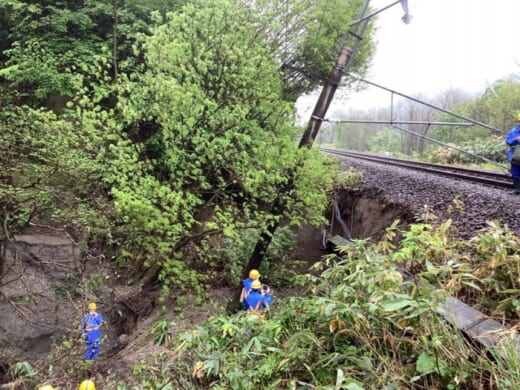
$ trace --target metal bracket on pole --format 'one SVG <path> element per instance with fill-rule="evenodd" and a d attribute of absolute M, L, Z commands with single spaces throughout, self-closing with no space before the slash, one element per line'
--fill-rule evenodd
<path fill-rule="evenodd" d="M 361 36 L 354 32 L 350 30 L 347 32 L 354 37 L 359 40 L 362 40 L 363 38 Z"/>

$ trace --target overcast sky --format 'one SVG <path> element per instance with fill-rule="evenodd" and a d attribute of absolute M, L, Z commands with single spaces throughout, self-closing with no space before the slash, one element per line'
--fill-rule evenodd
<path fill-rule="evenodd" d="M 367 79 L 391 89 L 408 95 L 423 94 L 423 96 L 432 97 L 447 89 L 456 88 L 475 93 L 482 92 L 490 83 L 514 73 L 520 73 L 520 0 L 408 0 L 409 9 L 412 19 L 408 25 L 400 21 L 404 11 L 401 6 L 397 5 L 379 14 L 376 24 L 376 51 Z M 366 91 L 352 93 L 348 100 L 335 98 L 328 113 L 356 108 L 379 106 L 386 106 L 390 104 L 390 93 L 370 86 Z M 303 119 L 311 114 L 317 99 L 317 95 L 300 99 L 298 106 Z M 394 0 L 372 0 L 370 4 L 373 8 L 378 9 L 391 4 Z"/>

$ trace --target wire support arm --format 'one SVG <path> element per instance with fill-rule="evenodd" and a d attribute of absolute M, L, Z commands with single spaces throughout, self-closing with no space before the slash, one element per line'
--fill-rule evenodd
<path fill-rule="evenodd" d="M 373 17 L 398 4 L 402 1 L 401 0 L 397 0 L 390 4 L 363 17 L 358 19 L 351 24 L 350 26 L 354 26 Z"/>

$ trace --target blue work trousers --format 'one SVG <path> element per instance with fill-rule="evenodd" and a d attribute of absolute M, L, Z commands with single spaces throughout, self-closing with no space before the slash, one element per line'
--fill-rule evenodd
<path fill-rule="evenodd" d="M 87 341 L 86 346 L 85 355 L 85 359 L 86 361 L 91 360 L 96 360 L 98 356 L 100 347 L 100 340 L 91 342 Z"/>
<path fill-rule="evenodd" d="M 510 170 L 512 178 L 516 179 L 520 179 L 520 164 L 511 163 L 511 168 Z"/>

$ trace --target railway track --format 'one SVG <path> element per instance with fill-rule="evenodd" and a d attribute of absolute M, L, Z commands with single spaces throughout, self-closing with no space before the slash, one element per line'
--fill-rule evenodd
<path fill-rule="evenodd" d="M 344 157 L 359 159 L 411 169 L 418 171 L 422 171 L 446 177 L 461 179 L 470 182 L 502 188 L 512 189 L 512 181 L 509 175 L 505 173 L 451 166 L 420 162 L 407 160 L 384 156 L 375 155 L 366 153 L 356 152 L 334 149 L 320 148 L 324 152 L 337 155 Z"/>

